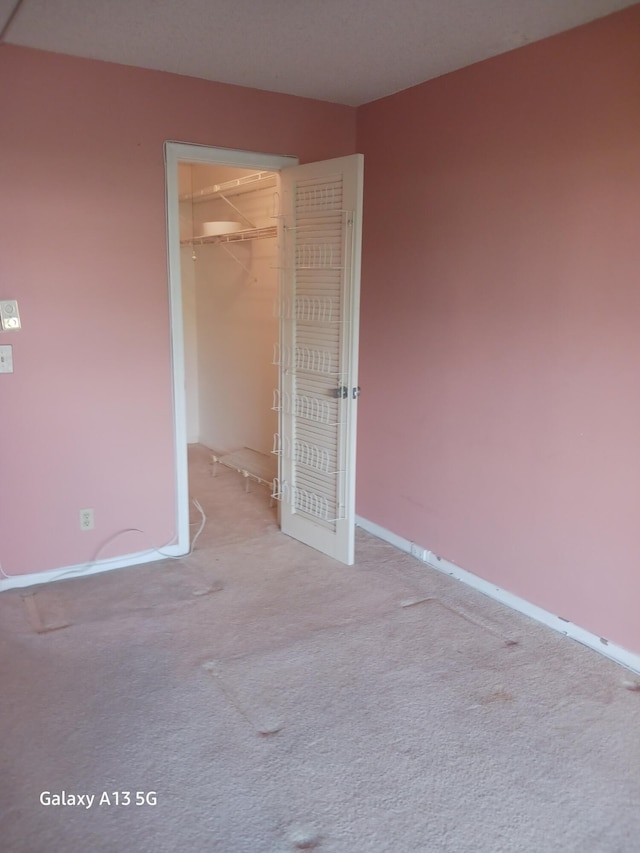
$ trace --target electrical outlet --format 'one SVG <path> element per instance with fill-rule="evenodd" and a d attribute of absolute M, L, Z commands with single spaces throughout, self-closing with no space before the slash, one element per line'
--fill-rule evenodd
<path fill-rule="evenodd" d="M 17 300 L 5 300 L 0 302 L 0 328 L 4 331 L 19 330 L 21 326 Z"/>
<path fill-rule="evenodd" d="M 94 529 L 94 510 L 90 508 L 85 509 L 81 509 L 79 514 L 80 518 L 80 529 L 84 531 L 90 530 Z"/>

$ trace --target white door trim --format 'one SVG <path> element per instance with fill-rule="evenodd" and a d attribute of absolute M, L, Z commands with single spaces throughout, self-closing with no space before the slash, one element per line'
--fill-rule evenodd
<path fill-rule="evenodd" d="M 298 158 L 293 157 L 167 141 L 164 146 L 165 163 L 168 273 L 173 395 L 174 435 L 174 462 L 176 505 L 176 528 L 177 542 L 172 548 L 176 556 L 187 554 L 190 548 L 188 473 L 187 450 L 187 417 L 185 383 L 185 370 L 180 251 L 178 164 L 182 162 L 222 165 L 268 171 L 279 171 L 284 168 L 298 164 Z"/>

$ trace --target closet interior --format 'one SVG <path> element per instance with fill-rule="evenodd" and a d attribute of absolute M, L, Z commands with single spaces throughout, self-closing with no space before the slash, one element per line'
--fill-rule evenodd
<path fill-rule="evenodd" d="M 214 476 L 219 463 L 235 469 L 246 478 L 270 485 L 277 474 L 277 458 L 272 452 L 279 416 L 273 407 L 274 391 L 278 386 L 278 368 L 275 364 L 274 351 L 280 335 L 276 306 L 278 293 L 278 173 L 181 162 L 179 169 L 180 235 L 188 443 L 203 445 L 211 451 Z"/>

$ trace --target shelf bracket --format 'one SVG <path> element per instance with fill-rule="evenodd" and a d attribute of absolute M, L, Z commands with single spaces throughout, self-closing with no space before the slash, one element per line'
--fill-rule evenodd
<path fill-rule="evenodd" d="M 249 277 L 255 284 L 259 281 L 253 274 L 250 268 L 240 261 L 235 255 L 224 243 L 221 242 L 217 244 L 246 272 Z"/>
<path fill-rule="evenodd" d="M 255 224 L 245 216 L 239 208 L 234 204 L 220 191 L 219 196 L 228 205 L 237 212 L 244 221 L 252 228 L 256 228 Z"/>

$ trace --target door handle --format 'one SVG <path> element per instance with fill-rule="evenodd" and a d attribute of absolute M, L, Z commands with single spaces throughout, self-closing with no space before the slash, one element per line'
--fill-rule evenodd
<path fill-rule="evenodd" d="M 349 395 L 349 389 L 345 386 L 339 386 L 339 387 L 332 389 L 332 395 L 337 399 L 347 399 Z M 358 386 L 351 389 L 353 390 L 351 392 L 352 399 L 355 399 L 360 396 L 361 388 Z"/>

